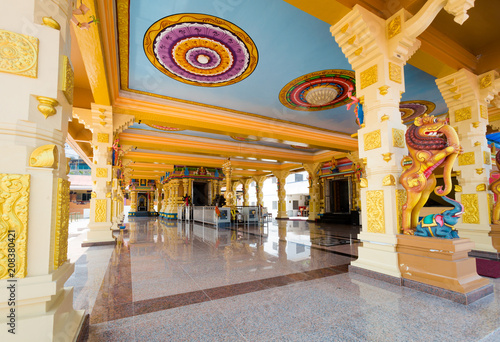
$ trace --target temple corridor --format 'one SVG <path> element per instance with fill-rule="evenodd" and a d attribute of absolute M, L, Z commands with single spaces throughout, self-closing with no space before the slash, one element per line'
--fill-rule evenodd
<path fill-rule="evenodd" d="M 356 259 L 358 242 L 355 238 L 360 227 L 347 225 L 315 224 L 300 220 L 274 220 L 259 228 L 242 225 L 229 228 L 217 228 L 179 221 L 166 221 L 155 218 L 131 218 L 126 230 L 119 233 L 117 246 L 81 247 L 82 234 L 70 235 L 69 256 L 77 267 L 65 286 L 74 286 L 74 309 L 86 309 L 90 314 L 90 331 L 88 341 L 372 341 L 498 341 L 500 333 L 494 329 L 500 324 L 500 279 L 492 279 L 496 293 L 466 306 L 421 292 L 347 272 L 348 263 Z"/>

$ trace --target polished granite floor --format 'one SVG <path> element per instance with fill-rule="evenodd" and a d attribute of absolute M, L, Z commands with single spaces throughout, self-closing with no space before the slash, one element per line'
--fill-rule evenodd
<path fill-rule="evenodd" d="M 500 341 L 500 280 L 493 280 L 496 293 L 466 306 L 427 294 L 347 272 L 347 265 L 357 257 L 358 242 L 355 238 L 360 227 L 340 225 L 321 225 L 300 221 L 273 221 L 258 227 L 241 226 L 228 228 L 217 228 L 178 221 L 163 221 L 158 219 L 138 218 L 127 224 L 127 232 L 120 232 L 117 247 L 108 246 L 84 248 L 78 247 L 83 237 L 77 234 L 69 240 L 70 256 L 75 265 L 75 272 L 65 285 L 74 287 L 74 307 L 90 312 L 90 341 Z"/>

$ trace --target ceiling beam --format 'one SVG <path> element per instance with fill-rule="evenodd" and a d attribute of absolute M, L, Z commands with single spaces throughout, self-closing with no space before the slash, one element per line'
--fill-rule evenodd
<path fill-rule="evenodd" d="M 164 154 L 144 152 L 128 152 L 124 158 L 133 162 L 148 163 L 152 164 L 156 162 L 160 164 L 194 166 L 199 166 L 221 168 L 223 163 L 226 159 L 222 158 L 199 156 Z M 282 164 L 258 161 L 249 161 L 245 160 L 231 159 L 232 168 L 263 170 L 285 170 L 301 167 L 301 164 L 295 163 L 286 163 Z M 127 165 L 124 160 L 124 165 L 131 168 L 131 164 Z"/>
<path fill-rule="evenodd" d="M 164 100 L 159 103 L 123 97 L 118 97 L 115 102 L 113 109 L 114 113 L 134 115 L 137 121 L 141 120 L 150 123 L 218 134 L 244 136 L 250 135 L 307 144 L 314 147 L 325 148 L 345 152 L 357 150 L 358 144 L 356 139 L 351 138 L 349 134 L 330 131 L 303 125 L 284 122 L 271 119 L 257 118 L 247 115 L 228 112 L 221 110 Z"/>
<path fill-rule="evenodd" d="M 197 137 L 177 136 L 162 137 L 149 135 L 129 133 L 120 133 L 120 143 L 124 145 L 131 145 L 140 148 L 168 152 L 174 152 L 200 154 L 230 157 L 240 156 L 245 157 L 252 157 L 262 159 L 274 159 L 280 161 L 289 161 L 301 163 L 306 163 L 313 162 L 315 156 L 310 153 L 295 151 L 288 149 L 263 146 L 259 145 L 202 138 Z"/>
<path fill-rule="evenodd" d="M 95 104 L 111 106 L 111 98 L 108 86 L 108 81 L 105 64 L 105 60 L 103 46 L 99 24 L 95 23 L 90 24 L 88 29 L 79 28 L 76 24 L 72 23 L 71 25 L 77 40 L 77 43 L 80 49 L 85 68 L 89 81 Z M 74 16 L 80 23 L 87 23 L 92 21 L 91 16 L 98 16 L 96 4 L 94 0 L 81 0 L 83 4 L 87 6 L 90 10 L 85 14 Z"/>

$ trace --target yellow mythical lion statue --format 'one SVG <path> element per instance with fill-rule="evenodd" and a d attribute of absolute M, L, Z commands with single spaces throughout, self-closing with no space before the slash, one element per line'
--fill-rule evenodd
<path fill-rule="evenodd" d="M 448 124 L 446 119 L 442 120 L 426 114 L 415 119 L 414 123 L 408 129 L 406 133 L 406 141 L 412 163 L 410 167 L 403 172 L 400 178 L 400 182 L 407 191 L 407 202 L 403 205 L 402 222 L 403 234 L 413 235 L 418 222 L 419 214 L 421 209 L 427 201 L 433 189 L 437 195 L 442 196 L 448 195 L 452 188 L 451 175 L 452 167 L 454 162 L 457 157 L 463 150 L 459 143 L 459 139 L 455 130 Z M 436 187 L 436 179 L 433 171 L 440 166 L 444 166 L 443 175 L 445 187 Z"/>

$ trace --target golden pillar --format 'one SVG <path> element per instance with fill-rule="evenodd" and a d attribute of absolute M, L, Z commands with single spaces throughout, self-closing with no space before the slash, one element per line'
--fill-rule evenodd
<path fill-rule="evenodd" d="M 234 207 L 235 205 L 234 198 L 234 194 L 232 190 L 232 184 L 231 180 L 232 172 L 232 168 L 230 158 L 227 159 L 227 160 L 222 166 L 226 180 L 226 188 L 225 195 L 226 203 L 226 207 Z"/>
<path fill-rule="evenodd" d="M 263 200 L 263 187 L 264 181 L 268 178 L 265 176 L 254 176 L 253 179 L 255 180 L 256 184 L 256 190 L 257 204 L 258 206 L 262 206 L 264 205 Z"/>
<path fill-rule="evenodd" d="M 130 201 L 131 199 L 130 211 L 135 212 L 137 211 L 137 191 L 130 191 Z"/>
<path fill-rule="evenodd" d="M 278 218 L 288 218 L 287 212 L 286 209 L 286 192 L 285 187 L 286 183 L 286 179 L 290 172 L 289 170 L 282 170 L 278 171 L 273 171 L 273 174 L 276 176 L 277 180 L 278 207 L 277 219 Z"/>
<path fill-rule="evenodd" d="M 309 203 L 309 215 L 308 219 L 313 221 L 317 219 L 320 211 L 320 190 L 319 175 L 319 171 L 321 168 L 322 163 L 314 163 L 310 164 L 303 164 L 305 169 L 308 173 L 310 182 L 309 191 L 310 200 Z"/>

